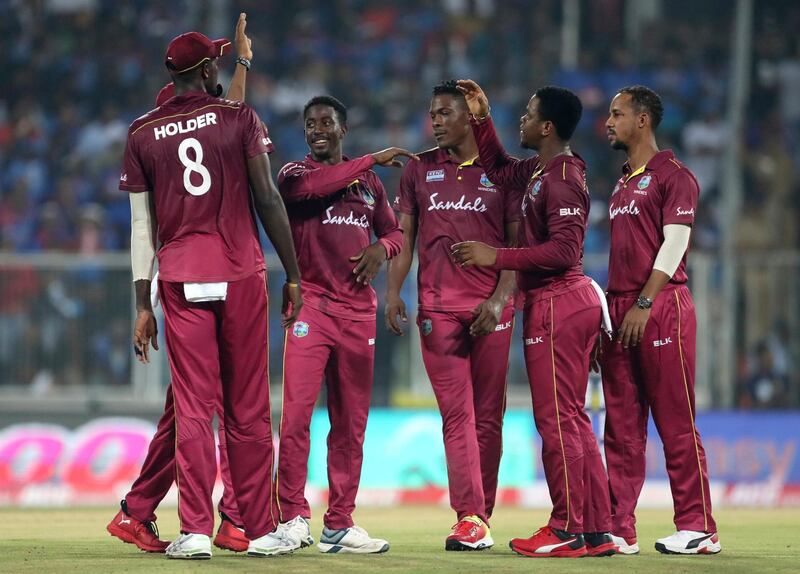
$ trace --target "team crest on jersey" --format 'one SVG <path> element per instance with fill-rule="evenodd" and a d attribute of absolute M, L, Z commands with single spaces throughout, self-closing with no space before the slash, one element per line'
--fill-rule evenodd
<path fill-rule="evenodd" d="M 640 179 L 637 185 L 638 189 L 642 190 L 646 189 L 649 185 L 651 181 L 652 177 L 650 175 L 646 175 Z"/>
<path fill-rule="evenodd" d="M 482 191 L 496 192 L 496 188 L 495 188 L 493 183 L 490 181 L 485 172 L 481 174 L 480 181 L 480 185 L 478 189 Z"/>
<path fill-rule="evenodd" d="M 375 199 L 371 192 L 367 189 L 365 187 L 362 191 L 362 196 L 364 201 L 366 205 L 370 207 L 374 206 L 375 202 Z"/>
<path fill-rule="evenodd" d="M 537 180 L 534 184 L 532 188 L 532 196 L 537 196 L 541 188 L 542 182 L 542 180 Z"/>
<path fill-rule="evenodd" d="M 429 319 L 422 319 L 420 325 L 423 336 L 429 336 L 433 329 L 432 325 L 432 321 Z"/>
<path fill-rule="evenodd" d="M 442 168 L 441 170 L 433 170 L 427 171 L 426 176 L 426 182 L 444 181 L 445 177 L 445 172 Z"/>
<path fill-rule="evenodd" d="M 307 336 L 309 332 L 309 326 L 306 322 L 298 321 L 293 324 L 293 334 L 295 337 L 302 338 Z"/>

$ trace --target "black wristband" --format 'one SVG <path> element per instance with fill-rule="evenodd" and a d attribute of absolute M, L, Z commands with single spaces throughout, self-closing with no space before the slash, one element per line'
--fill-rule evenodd
<path fill-rule="evenodd" d="M 244 66 L 247 71 L 249 71 L 251 67 L 251 61 L 246 58 L 242 57 L 238 57 L 235 62 Z"/>

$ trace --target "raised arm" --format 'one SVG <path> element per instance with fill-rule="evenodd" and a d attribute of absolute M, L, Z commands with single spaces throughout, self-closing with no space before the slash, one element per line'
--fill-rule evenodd
<path fill-rule="evenodd" d="M 278 175 L 278 186 L 282 197 L 288 203 L 323 198 L 339 191 L 346 187 L 376 163 L 372 155 L 366 155 L 349 161 L 344 161 L 334 165 L 327 165 L 320 167 L 314 167 L 303 163 L 293 162 L 289 163 L 282 168 Z"/>
<path fill-rule="evenodd" d="M 401 156 L 418 160 L 416 155 L 401 148 L 392 147 L 387 149 L 337 164 L 314 167 L 301 163 L 292 162 L 282 168 L 278 176 L 278 185 L 282 196 L 287 203 L 323 198 L 336 192 L 346 187 L 355 179 L 376 164 L 393 167 L 402 167 L 402 163 L 396 158 Z"/>
<path fill-rule="evenodd" d="M 244 65 L 238 62 L 238 58 L 244 58 L 248 63 L 252 61 L 253 55 L 251 47 L 251 39 L 245 34 L 246 26 L 246 13 L 241 12 L 236 26 L 235 37 L 235 48 L 237 56 L 234 72 L 226 97 L 226 99 L 245 102 L 245 98 L 246 76 L 249 69 Z"/>
<path fill-rule="evenodd" d="M 460 80 L 456 83 L 458 88 L 464 95 L 471 114 L 470 124 L 478 146 L 479 156 L 489 178 L 494 184 L 511 189 L 526 186 L 530 177 L 534 171 L 537 162 L 535 158 L 520 160 L 507 154 L 498 137 L 490 115 L 490 107 L 486 95 L 477 83 L 471 80 Z"/>

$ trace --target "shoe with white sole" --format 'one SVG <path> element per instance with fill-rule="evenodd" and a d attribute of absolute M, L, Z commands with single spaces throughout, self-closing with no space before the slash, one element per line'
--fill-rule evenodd
<path fill-rule="evenodd" d="M 709 533 L 697 531 L 683 530 L 679 530 L 670 536 L 657 540 L 655 544 L 655 549 L 664 554 L 717 554 L 722 550 L 717 532 Z"/>
<path fill-rule="evenodd" d="M 452 528 L 445 542 L 445 550 L 450 551 L 478 551 L 490 548 L 494 545 L 488 525 L 479 517 L 475 515 L 470 515 L 457 522 Z"/>
<path fill-rule="evenodd" d="M 371 538 L 363 528 L 354 525 L 350 528 L 335 530 L 324 527 L 322 533 L 319 544 L 317 546 L 321 553 L 354 553 L 358 554 L 379 553 L 383 553 L 388 551 L 390 547 L 389 543 L 384 539 Z"/>
<path fill-rule="evenodd" d="M 288 536 L 284 529 L 279 527 L 274 531 L 258 538 L 250 541 L 247 551 L 248 556 L 261 557 L 275 556 L 285 554 L 289 554 L 300 547 L 300 543 Z"/>
<path fill-rule="evenodd" d="M 615 545 L 617 554 L 632 555 L 638 554 L 640 550 L 637 541 L 636 537 L 629 537 L 627 538 L 611 534 L 611 538 Z"/>
<path fill-rule="evenodd" d="M 291 539 L 299 544 L 299 548 L 304 548 L 314 544 L 314 538 L 311 536 L 309 523 L 307 519 L 299 515 L 294 518 L 284 523 L 279 524 L 279 528 L 283 530 Z"/>
<path fill-rule="evenodd" d="M 166 548 L 165 552 L 168 558 L 175 559 L 188 559 L 192 560 L 199 559 L 209 559 L 212 557 L 210 537 L 203 534 L 189 533 L 187 534 L 182 534 Z"/>

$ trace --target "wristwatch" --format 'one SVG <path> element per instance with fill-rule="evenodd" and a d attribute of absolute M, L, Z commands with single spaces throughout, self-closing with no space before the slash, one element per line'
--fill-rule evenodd
<path fill-rule="evenodd" d="M 641 295 L 637 299 L 636 304 L 639 309 L 646 310 L 652 308 L 653 300 Z"/>
<path fill-rule="evenodd" d="M 242 57 L 238 57 L 235 62 L 244 66 L 247 72 L 248 71 L 249 71 L 251 67 L 251 61 L 246 58 Z"/>

